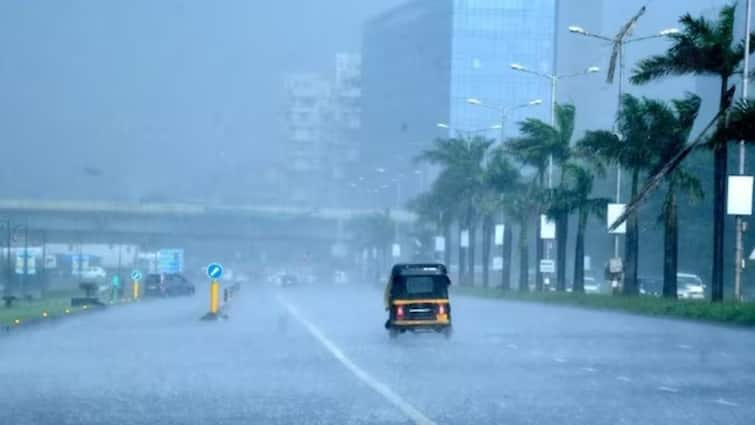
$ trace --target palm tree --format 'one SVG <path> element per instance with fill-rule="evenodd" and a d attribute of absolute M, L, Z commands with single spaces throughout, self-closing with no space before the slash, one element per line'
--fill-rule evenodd
<path fill-rule="evenodd" d="M 574 256 L 574 263 L 572 291 L 578 293 L 584 292 L 584 262 L 585 256 L 584 237 L 588 220 L 591 215 L 601 218 L 605 216 L 606 206 L 609 201 L 607 198 L 590 198 L 593 189 L 594 175 L 585 167 L 575 163 L 567 163 L 562 166 L 563 176 L 559 199 L 556 203 L 556 208 L 563 211 L 576 212 L 578 219 Z"/>
<path fill-rule="evenodd" d="M 496 204 L 504 213 L 505 220 L 502 249 L 502 269 L 501 288 L 508 291 L 511 287 L 511 262 L 512 252 L 513 224 L 516 218 L 521 215 L 515 210 L 518 204 L 517 197 L 517 192 L 521 190 L 520 172 L 506 157 L 505 153 L 501 148 L 494 150 L 486 166 L 485 173 L 485 184 L 488 189 L 488 201 L 491 205 Z"/>
<path fill-rule="evenodd" d="M 751 99 L 739 101 L 732 110 L 728 119 L 728 123 L 727 127 L 720 130 L 723 134 L 717 136 L 730 140 L 743 140 L 749 142 L 755 142 L 755 100 Z"/>
<path fill-rule="evenodd" d="M 556 116 L 557 126 L 554 127 L 538 119 L 529 118 L 519 123 L 520 136 L 507 141 L 506 150 L 518 161 L 525 165 L 535 168 L 538 183 L 541 189 L 545 188 L 544 180 L 549 158 L 553 157 L 554 163 L 562 163 L 570 156 L 570 140 L 573 134 L 575 110 L 573 105 L 556 105 Z M 539 217 L 536 221 L 536 265 L 538 265 L 542 257 L 542 245 L 540 241 L 540 222 Z M 542 275 L 536 266 L 536 290 L 542 290 Z M 535 210 L 542 213 L 544 205 L 539 205 Z"/>
<path fill-rule="evenodd" d="M 668 35 L 673 43 L 665 54 L 652 56 L 640 62 L 631 78 L 632 83 L 642 84 L 671 75 L 685 75 L 689 74 L 718 76 L 720 83 L 719 115 L 729 107 L 729 80 L 738 72 L 745 53 L 744 40 L 734 43 L 735 3 L 721 8 L 717 20 L 713 21 L 702 17 L 695 18 L 688 14 L 681 17 L 679 21 L 683 28 L 680 32 Z M 720 132 L 709 142 L 714 151 L 714 209 L 712 301 L 721 301 L 723 297 L 723 247 L 725 227 L 725 205 L 727 174 L 727 139 L 723 137 L 726 132 Z M 755 50 L 755 43 L 751 43 L 750 54 Z M 750 39 L 755 41 L 755 34 L 749 34 Z M 719 127 L 725 125 L 719 121 Z"/>
<path fill-rule="evenodd" d="M 459 223 L 459 233 L 464 229 L 468 229 L 470 235 L 469 254 L 471 272 L 467 283 L 464 275 L 466 263 L 463 249 L 459 249 L 459 280 L 461 284 L 468 283 L 473 284 L 474 274 L 474 229 L 480 217 L 479 205 L 484 189 L 483 182 L 484 172 L 483 163 L 492 141 L 481 137 L 476 136 L 471 138 L 463 137 L 444 139 L 437 139 L 432 147 L 420 153 L 416 160 L 423 161 L 442 167 L 436 183 L 442 187 L 442 191 L 451 194 L 455 197 L 455 215 Z"/>
<path fill-rule="evenodd" d="M 610 164 L 617 164 L 631 173 L 631 198 L 636 198 L 639 188 L 640 178 L 651 166 L 652 153 L 658 149 L 654 142 L 654 138 L 659 134 L 653 127 L 654 123 L 649 117 L 648 104 L 646 100 L 641 100 L 626 93 L 622 98 L 622 104 L 621 113 L 618 118 L 618 128 L 623 136 L 623 141 L 614 133 L 604 130 L 588 131 L 578 144 L 578 148 L 582 156 L 592 155 L 593 160 L 601 169 Z M 637 281 L 639 238 L 639 227 L 637 213 L 633 211 L 627 218 L 625 246 L 625 263 L 624 294 L 635 295 L 639 293 Z"/>
<path fill-rule="evenodd" d="M 359 249 L 375 250 L 375 261 L 374 268 L 376 279 L 387 266 L 387 261 L 388 249 L 394 237 L 394 223 L 390 216 L 390 212 L 387 210 L 382 213 L 376 213 L 363 217 L 358 218 L 349 223 L 349 227 L 354 236 L 354 241 Z"/>
<path fill-rule="evenodd" d="M 451 252 L 448 248 L 451 228 L 456 212 L 456 195 L 448 190 L 448 186 L 440 179 L 436 179 L 429 191 L 421 194 L 409 202 L 409 209 L 415 212 L 421 221 L 435 224 L 437 232 L 443 236 L 447 245 L 443 253 L 443 258 L 444 264 L 449 265 Z"/>
<path fill-rule="evenodd" d="M 671 106 L 661 101 L 644 100 L 647 106 L 648 117 L 653 123 L 654 138 L 657 144 L 655 169 L 650 174 L 655 174 L 686 146 L 701 104 L 701 99 L 697 95 L 688 94 L 684 99 L 671 101 Z M 682 166 L 678 166 L 664 176 L 666 190 L 661 217 L 664 222 L 664 273 L 663 296 L 670 298 L 677 298 L 678 233 L 678 225 L 677 202 L 678 192 L 683 191 L 693 199 L 702 198 L 703 194 L 699 180 L 688 172 Z"/>

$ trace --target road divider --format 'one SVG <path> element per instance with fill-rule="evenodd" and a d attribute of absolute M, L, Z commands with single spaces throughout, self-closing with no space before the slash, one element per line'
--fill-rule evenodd
<path fill-rule="evenodd" d="M 223 266 L 219 263 L 211 263 L 207 268 L 207 275 L 210 280 L 209 291 L 209 311 L 200 319 L 207 320 L 227 319 L 231 301 L 240 288 L 238 283 L 226 285 L 221 288 L 220 280 L 223 274 Z"/>

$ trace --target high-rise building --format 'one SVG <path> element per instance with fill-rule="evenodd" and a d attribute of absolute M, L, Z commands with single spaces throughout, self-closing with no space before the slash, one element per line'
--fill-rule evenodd
<path fill-rule="evenodd" d="M 501 114 L 495 110 L 467 103 L 466 99 L 474 97 L 491 106 L 511 107 L 540 98 L 547 105 L 550 91 L 547 81 L 512 71 L 510 65 L 516 62 L 541 72 L 554 72 L 554 30 L 556 11 L 556 0 L 448 0 L 413 0 L 369 20 L 363 28 L 363 123 L 362 150 L 365 169 L 384 169 L 396 174 L 412 177 L 411 158 L 437 138 L 461 131 L 471 131 L 489 128 L 501 124 Z M 519 110 L 507 116 L 506 134 L 516 134 L 514 123 L 528 115 L 546 119 L 549 113 L 546 105 L 525 111 Z M 491 138 L 499 138 L 500 129 L 480 132 Z M 437 123 L 447 124 L 448 129 L 438 128 Z"/>
<path fill-rule="evenodd" d="M 285 105 L 286 143 L 283 160 L 286 184 L 286 196 L 292 203 L 314 206 L 329 206 L 343 204 L 348 190 L 348 179 L 358 157 L 360 120 L 361 77 L 360 55 L 341 53 L 336 56 L 334 77 L 327 77 L 311 73 L 291 74 L 285 78 Z"/>
<path fill-rule="evenodd" d="M 285 81 L 287 138 L 283 161 L 286 170 L 287 192 L 291 202 L 298 203 L 311 203 L 314 199 L 313 189 L 322 186 L 326 179 L 325 154 L 325 146 L 327 135 L 327 128 L 330 117 L 329 105 L 331 86 L 327 80 L 315 74 L 294 74 L 286 77 Z"/>

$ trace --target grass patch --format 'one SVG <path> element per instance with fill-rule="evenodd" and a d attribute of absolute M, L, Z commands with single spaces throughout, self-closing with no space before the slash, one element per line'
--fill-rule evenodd
<path fill-rule="evenodd" d="M 70 307 L 70 298 L 76 296 L 81 296 L 81 291 L 72 291 L 59 290 L 48 292 L 45 298 L 28 301 L 22 299 L 15 302 L 11 308 L 7 308 L 3 305 L 0 305 L 0 327 L 15 326 L 33 320 L 52 318 L 68 314 L 72 314 L 81 310 L 79 307 L 74 308 Z"/>
<path fill-rule="evenodd" d="M 659 316 L 680 318 L 755 327 L 755 303 L 713 303 L 702 301 L 671 300 L 652 297 L 632 297 L 589 294 L 580 294 L 551 292 L 535 293 L 503 292 L 495 288 L 461 287 L 457 286 L 453 289 L 455 294 L 520 301 L 556 304 L 607 310 L 616 310 L 652 316 Z"/>

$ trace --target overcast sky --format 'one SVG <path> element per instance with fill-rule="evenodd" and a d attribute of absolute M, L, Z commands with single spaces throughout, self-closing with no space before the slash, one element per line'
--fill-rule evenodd
<path fill-rule="evenodd" d="M 207 190 L 206 179 L 233 183 L 233 176 L 261 167 L 278 141 L 280 76 L 286 71 L 330 71 L 337 51 L 358 51 L 363 19 L 400 2 L 396 0 L 257 1 L 247 0 L 202 1 L 158 0 L 107 1 L 99 0 L 54 0 L 36 1 L 8 0 L 0 2 L 0 151 L 4 163 L 0 170 L 0 197 L 32 197 L 51 194 L 58 198 L 94 198 L 160 196 L 173 192 L 180 197 L 202 196 L 195 191 Z M 103 170 L 101 177 L 91 168 Z"/>

